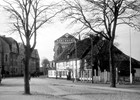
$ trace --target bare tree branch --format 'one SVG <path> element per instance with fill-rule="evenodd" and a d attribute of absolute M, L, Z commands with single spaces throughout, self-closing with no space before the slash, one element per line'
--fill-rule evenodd
<path fill-rule="evenodd" d="M 112 49 L 115 37 L 117 25 L 124 24 L 126 24 L 130 26 L 140 28 L 140 25 L 136 25 L 135 22 L 132 22 L 133 21 L 139 17 L 140 17 L 140 2 L 137 0 L 87 0 L 83 1 L 77 0 L 70 1 L 72 0 L 64 0 L 64 8 L 66 8 L 66 10 L 67 11 L 63 12 L 63 19 L 67 20 L 70 19 L 72 20 L 72 24 L 80 24 L 77 22 L 80 22 L 82 27 L 87 29 L 88 27 L 87 33 L 89 30 L 93 32 L 94 33 L 99 34 L 108 40 L 109 40 L 109 63 L 111 74 L 111 86 L 114 87 L 115 85 L 115 70 L 113 64 L 113 53 Z M 127 22 L 129 21 L 127 20 L 131 20 L 131 22 Z M 78 28 L 81 30 L 82 30 L 82 28 Z M 82 26 L 83 24 L 84 26 L 84 27 Z"/>
<path fill-rule="evenodd" d="M 5 4 L 4 9 L 9 13 L 9 17 L 14 28 L 13 27 L 13 32 L 18 32 L 19 35 L 24 46 L 25 50 L 25 75 L 25 93 L 30 94 L 29 83 L 28 76 L 29 78 L 29 61 L 32 53 L 36 45 L 37 41 L 36 42 L 37 34 L 37 30 L 46 23 L 49 23 L 50 19 L 51 20 L 62 11 L 62 9 L 60 10 L 57 8 L 58 4 L 58 3 L 51 4 L 45 5 L 42 3 L 46 1 L 40 0 L 12 0 L 8 1 L 4 0 L 5 2 Z"/>

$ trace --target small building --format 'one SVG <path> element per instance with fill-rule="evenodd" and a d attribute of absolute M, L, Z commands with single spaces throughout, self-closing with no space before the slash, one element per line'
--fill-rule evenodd
<path fill-rule="evenodd" d="M 52 62 L 51 60 L 49 65 L 48 72 L 48 77 L 52 78 L 56 78 L 56 64 L 54 60 Z"/>

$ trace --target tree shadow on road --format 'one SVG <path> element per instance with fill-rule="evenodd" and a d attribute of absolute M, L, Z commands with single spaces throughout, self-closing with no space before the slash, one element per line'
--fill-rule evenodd
<path fill-rule="evenodd" d="M 0 87 L 20 87 L 25 85 L 23 84 L 12 84 L 8 83 L 10 84 L 7 83 L 5 84 L 0 84 Z"/>

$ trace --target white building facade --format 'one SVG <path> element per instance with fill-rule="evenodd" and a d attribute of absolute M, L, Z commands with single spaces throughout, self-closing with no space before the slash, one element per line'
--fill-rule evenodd
<path fill-rule="evenodd" d="M 80 70 L 81 60 L 77 59 L 72 59 L 72 60 L 57 62 L 56 65 L 56 74 L 57 72 L 56 77 L 59 78 L 67 78 L 69 74 L 69 77 L 74 78 L 79 78 L 79 74 Z"/>

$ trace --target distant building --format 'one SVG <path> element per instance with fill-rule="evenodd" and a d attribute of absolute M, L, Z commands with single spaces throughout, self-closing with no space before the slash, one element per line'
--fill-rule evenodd
<path fill-rule="evenodd" d="M 19 47 L 19 53 L 17 61 L 18 59 L 17 63 L 18 61 L 18 66 L 20 74 L 20 75 L 24 75 L 24 60 L 25 56 L 24 51 L 24 47 L 22 43 L 18 43 Z"/>
<path fill-rule="evenodd" d="M 17 40 L 16 42 L 13 38 L 9 37 L 1 36 L 1 39 L 4 39 L 2 40 L 6 42 L 3 42 L 3 46 L 4 44 L 7 45 L 5 49 L 3 48 L 4 53 L 5 52 L 3 56 L 2 54 L 4 61 L 1 60 L 3 64 L 2 70 L 4 75 L 12 76 L 17 75 L 19 70 L 18 69 L 17 63 L 17 59 L 19 52 L 19 50 Z M 7 51 L 9 52 L 6 52 Z"/>
<path fill-rule="evenodd" d="M 43 64 L 41 68 L 41 73 L 42 71 L 43 75 L 46 75 L 48 77 L 56 77 L 56 67 L 54 66 L 56 66 L 54 61 L 49 61 L 49 63 Z"/>
<path fill-rule="evenodd" d="M 25 56 L 24 51 L 24 47 L 21 43 L 17 43 L 17 41 L 10 37 L 0 36 L 0 64 L 1 72 L 3 77 L 18 76 L 23 75 L 24 73 L 24 60 Z M 32 53 L 30 61 L 30 66 L 29 64 L 30 68 L 29 69 L 31 73 L 39 72 L 40 65 L 39 67 L 40 60 L 39 55 L 37 49 L 35 49 Z"/>
<path fill-rule="evenodd" d="M 30 73 L 35 74 L 35 73 L 39 73 L 40 69 L 40 60 L 39 56 L 38 51 L 37 49 L 34 49 L 31 56 L 29 64 L 29 69 Z"/>
<path fill-rule="evenodd" d="M 30 61 L 29 64 L 29 72 L 32 74 L 39 73 L 40 69 L 40 60 L 39 55 L 37 49 L 34 49 L 31 55 Z M 23 75 L 24 73 L 24 61 L 25 57 L 24 52 L 25 51 L 24 47 L 22 43 L 17 44 L 19 45 L 19 49 L 18 62 L 18 67 L 20 70 L 20 74 Z"/>
<path fill-rule="evenodd" d="M 55 46 L 54 47 L 54 59 L 58 57 L 57 56 L 63 52 L 65 48 L 67 48 L 69 44 L 70 44 L 76 41 L 77 39 L 73 36 L 68 33 L 65 34 L 59 38 L 54 41 Z"/>
<path fill-rule="evenodd" d="M 59 58 L 57 57 L 61 55 L 64 50 L 65 52 L 65 49 L 72 43 L 76 43 L 74 42 L 78 41 L 78 39 L 68 33 L 67 33 L 63 35 L 59 38 L 54 41 L 54 60 L 57 58 Z M 55 75 L 59 73 L 56 73 L 56 62 L 55 61 L 51 61 L 50 64 L 50 68 L 48 70 L 48 77 L 55 77 L 58 75 Z"/>
<path fill-rule="evenodd" d="M 56 77 L 56 63 L 54 61 L 50 61 L 50 65 L 48 71 L 48 77 Z"/>
<path fill-rule="evenodd" d="M 10 66 L 9 68 L 10 64 L 10 48 L 9 44 L 5 41 L 4 42 L 3 36 L 0 36 L 0 67 L 2 72 L 1 72 L 3 76 L 5 73 L 9 74 Z"/>

